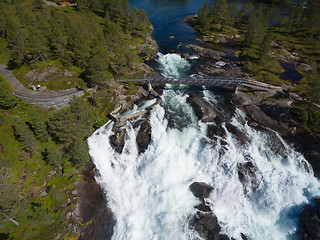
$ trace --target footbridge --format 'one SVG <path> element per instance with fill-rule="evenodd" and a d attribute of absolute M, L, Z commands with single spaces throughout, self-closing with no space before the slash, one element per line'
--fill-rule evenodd
<path fill-rule="evenodd" d="M 154 77 L 150 77 L 139 79 L 127 79 L 117 80 L 120 82 L 137 82 L 135 83 L 143 82 L 152 84 L 153 86 L 160 85 L 170 84 L 174 85 L 178 84 L 182 84 L 190 86 L 202 86 L 210 88 L 211 87 L 217 87 L 230 89 L 234 89 L 236 93 L 239 87 L 241 87 L 255 90 L 266 91 L 282 91 L 281 87 L 257 81 L 251 78 L 243 78 L 221 77 L 211 77 L 205 76 L 207 77 L 198 76 L 194 77 L 172 78 L 168 78 L 160 76 L 156 76 Z"/>

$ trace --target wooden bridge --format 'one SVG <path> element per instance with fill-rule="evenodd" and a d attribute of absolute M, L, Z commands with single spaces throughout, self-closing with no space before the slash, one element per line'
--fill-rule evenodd
<path fill-rule="evenodd" d="M 159 85 L 172 84 L 174 85 L 178 84 L 182 84 L 190 86 L 198 86 L 213 87 L 228 88 L 228 89 L 232 88 L 236 93 L 239 87 L 249 88 L 254 90 L 267 91 L 282 91 L 281 87 L 257 81 L 251 78 L 242 78 L 220 77 L 194 77 L 172 78 L 168 78 L 160 76 L 154 76 L 156 77 L 151 77 L 140 79 L 133 79 L 117 80 L 120 82 L 144 82 L 152 84 L 154 86 Z"/>

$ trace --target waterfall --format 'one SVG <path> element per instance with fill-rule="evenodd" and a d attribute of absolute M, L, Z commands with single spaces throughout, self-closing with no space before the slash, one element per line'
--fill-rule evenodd
<path fill-rule="evenodd" d="M 163 102 L 151 111 L 149 118 L 152 131 L 150 144 L 144 153 L 138 154 L 136 136 L 139 129 L 136 125 L 138 119 L 126 123 L 124 127 L 128 134 L 122 153 L 117 153 L 110 144 L 109 138 L 113 133 L 113 122 L 109 121 L 88 138 L 89 152 L 100 174 L 96 179 L 107 194 L 108 203 L 114 214 L 117 222 L 112 240 L 162 240 L 188 240 L 201 239 L 196 231 L 189 226 L 189 220 L 197 210 L 193 207 L 201 202 L 189 191 L 189 185 L 196 181 L 209 183 L 214 189 L 207 201 L 217 218 L 224 234 L 239 240 L 241 232 L 253 240 L 274 239 L 294 239 L 296 233 L 299 229 L 299 214 L 303 205 L 313 197 L 320 194 L 320 183 L 313 175 L 312 169 L 302 155 L 287 145 L 279 135 L 271 130 L 259 131 L 247 125 L 245 113 L 237 108 L 229 123 L 244 134 L 248 140 L 245 144 L 241 144 L 237 136 L 228 130 L 225 123 L 221 124 L 225 132 L 224 136 L 216 135 L 212 138 L 208 138 L 208 130 L 216 123 L 203 123 L 198 120 L 187 100 L 186 87 L 167 85 L 162 96 Z M 254 163 L 259 171 L 259 180 L 255 186 L 249 184 L 245 187 L 239 178 L 239 165 L 246 163 L 249 159 Z M 170 69 L 165 74 L 171 72 L 173 77 L 181 69 L 186 69 L 187 64 L 174 54 L 160 55 L 159 63 L 163 63 L 163 69 Z M 204 100 L 223 113 L 221 96 L 207 90 L 203 90 Z M 175 122 L 178 127 L 169 125 L 169 120 Z M 274 150 L 281 144 L 281 151 Z M 166 117 L 172 115 L 172 120 Z M 140 111 L 136 108 L 131 111 Z M 151 104 L 150 100 L 145 105 Z"/>

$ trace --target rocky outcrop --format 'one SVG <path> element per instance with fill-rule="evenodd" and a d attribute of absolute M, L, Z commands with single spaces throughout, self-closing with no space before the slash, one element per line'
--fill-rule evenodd
<path fill-rule="evenodd" d="M 203 182 L 193 182 L 189 187 L 190 191 L 192 192 L 194 196 L 202 200 L 205 198 L 208 198 L 210 194 L 213 190 L 214 188 L 211 186 Z"/>
<path fill-rule="evenodd" d="M 213 50 L 201 47 L 196 45 L 190 44 L 189 44 L 185 46 L 197 53 L 200 57 L 207 58 L 213 60 L 220 60 L 226 54 L 220 51 Z"/>
<path fill-rule="evenodd" d="M 95 177 L 96 174 L 94 170 L 95 167 L 92 161 L 87 167 L 83 177 L 83 181 L 79 181 L 75 184 L 77 188 L 76 192 L 78 193 L 77 204 L 76 210 L 78 217 L 82 219 L 82 225 L 80 226 L 81 232 L 79 239 L 80 240 L 107 239 L 111 239 L 113 233 L 113 229 L 116 224 L 116 221 L 111 211 L 108 207 L 107 201 L 103 192 L 99 184 L 96 182 Z M 87 225 L 86 223 L 90 222 L 91 220 L 91 224 Z M 75 215 L 72 212 L 71 215 Z"/>
<path fill-rule="evenodd" d="M 148 120 L 147 119 L 139 123 L 140 124 L 140 128 L 136 137 L 136 140 L 139 154 L 143 152 L 147 149 L 149 144 L 151 140 L 151 132 L 152 134 L 151 126 Z"/>
<path fill-rule="evenodd" d="M 203 202 L 200 204 L 194 207 L 199 210 L 191 219 L 189 223 L 190 227 L 197 231 L 202 238 L 208 240 L 215 239 L 213 240 L 220 239 L 224 239 L 229 240 L 228 236 L 220 234 L 221 228 L 218 222 L 216 215 L 212 211 L 210 207 L 205 203 L 205 198 L 208 198 L 210 194 L 214 188 L 211 186 L 203 182 L 193 182 L 189 187 L 190 191 L 192 192 L 195 197 L 199 198 Z"/>
<path fill-rule="evenodd" d="M 247 135 L 243 132 L 233 125 L 229 123 L 227 123 L 226 126 L 227 130 L 237 137 L 238 142 L 242 145 L 244 145 L 248 143 L 249 141 L 249 139 Z"/>
<path fill-rule="evenodd" d="M 257 106 L 253 104 L 248 105 L 243 107 L 246 112 L 247 112 L 249 119 L 250 120 L 251 120 L 252 125 L 255 125 L 255 123 L 258 123 L 262 125 L 263 126 L 268 127 L 275 130 L 282 132 L 287 131 L 288 127 L 284 124 L 271 118 L 267 115 Z"/>
<path fill-rule="evenodd" d="M 303 234 L 302 239 L 305 240 L 320 240 L 320 228 L 319 209 L 317 213 L 310 205 L 306 205 L 301 215 L 300 216 L 300 222 L 303 229 Z M 318 212 L 318 216 L 317 214 Z"/>
<path fill-rule="evenodd" d="M 245 158 L 249 161 L 246 162 L 237 164 L 238 170 L 238 177 L 244 188 L 244 193 L 247 195 L 251 195 L 259 186 L 262 180 L 262 175 L 260 171 L 253 161 L 254 160 L 249 157 Z"/>
<path fill-rule="evenodd" d="M 122 130 L 118 130 L 115 134 L 110 136 L 109 138 L 111 146 L 113 147 L 116 152 L 121 153 L 122 153 L 124 146 L 125 142 L 128 138 L 127 131 L 124 129 L 120 129 Z"/>
<path fill-rule="evenodd" d="M 156 54 L 157 53 L 159 49 L 157 44 L 155 40 L 153 40 L 150 34 L 147 34 L 145 38 L 145 42 L 140 44 L 137 49 L 138 51 L 139 56 L 144 57 L 146 61 L 150 60 L 155 58 Z"/>
<path fill-rule="evenodd" d="M 190 220 L 190 227 L 191 227 L 198 232 L 201 238 L 209 240 L 224 239 L 229 240 L 228 236 L 221 234 L 220 235 L 221 228 L 215 215 L 211 213 L 207 213 L 197 212 L 194 217 Z"/>
<path fill-rule="evenodd" d="M 206 102 L 200 98 L 199 97 L 195 97 L 189 96 L 188 99 L 187 99 L 191 106 L 194 110 L 196 115 L 200 121 L 205 122 L 211 122 L 216 118 L 217 114 L 216 112 L 211 105 Z"/>

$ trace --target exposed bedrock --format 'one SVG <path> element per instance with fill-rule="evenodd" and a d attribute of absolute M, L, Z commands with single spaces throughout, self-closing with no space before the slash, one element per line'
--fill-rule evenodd
<path fill-rule="evenodd" d="M 247 161 L 243 163 L 239 163 L 237 164 L 238 170 L 238 175 L 239 179 L 242 184 L 244 189 L 244 193 L 249 196 L 253 192 L 257 190 L 262 180 L 262 175 L 260 171 L 253 161 L 254 160 L 249 157 L 246 158 Z"/>
<path fill-rule="evenodd" d="M 219 60 L 226 55 L 224 52 L 213 50 L 201 47 L 196 45 L 190 44 L 189 44 L 185 46 L 198 54 L 201 57 L 207 58 L 213 60 Z"/>
<path fill-rule="evenodd" d="M 302 239 L 305 240 L 320 240 L 320 226 L 319 209 L 319 207 L 317 211 L 310 206 L 311 205 L 306 205 L 303 211 L 300 216 L 300 222 L 303 229 L 303 234 Z M 319 202 L 319 198 L 315 200 L 317 201 L 315 202 Z"/>
<path fill-rule="evenodd" d="M 128 135 L 126 130 L 124 129 L 120 129 L 122 130 L 119 130 L 109 137 L 110 143 L 116 152 L 121 153 L 122 153 L 124 146 L 126 140 L 128 139 Z"/>
<path fill-rule="evenodd" d="M 77 208 L 79 211 L 79 217 L 83 219 L 83 223 L 81 227 L 84 228 L 79 237 L 79 240 L 109 239 L 113 236 L 113 230 L 116 224 L 116 221 L 111 210 L 108 206 L 107 200 L 104 193 L 101 188 L 99 184 L 96 182 L 95 177 L 96 176 L 95 167 L 93 163 L 92 163 L 87 166 L 87 168 L 85 172 L 83 181 L 78 181 L 76 184 L 77 190 L 79 193 Z M 87 224 L 90 220 L 91 224 L 87 225 Z"/>
<path fill-rule="evenodd" d="M 213 107 L 202 99 L 196 96 L 192 95 L 190 95 L 187 100 L 188 100 L 189 103 L 194 110 L 195 113 L 199 120 L 203 122 L 211 122 L 216 118 L 217 114 Z"/>
<path fill-rule="evenodd" d="M 229 123 L 227 123 L 226 126 L 227 130 L 235 136 L 236 136 L 237 139 L 240 144 L 243 145 L 247 144 L 249 141 L 249 139 L 247 135 L 235 126 Z"/>
<path fill-rule="evenodd" d="M 189 187 L 190 191 L 192 192 L 194 196 L 202 200 L 205 198 L 208 198 L 210 194 L 213 190 L 214 188 L 211 186 L 203 182 L 193 182 Z"/>
<path fill-rule="evenodd" d="M 148 147 L 149 144 L 151 140 L 151 132 L 152 134 L 151 126 L 147 118 L 143 120 L 136 123 L 138 124 L 135 124 L 135 127 L 140 125 L 140 128 L 137 135 L 136 140 L 139 154 L 145 151 Z"/>
<path fill-rule="evenodd" d="M 193 195 L 201 200 L 202 203 L 194 207 L 198 210 L 196 214 L 191 218 L 189 223 L 191 228 L 195 229 L 197 231 L 201 238 L 208 240 L 229 240 L 228 235 L 220 234 L 221 228 L 219 224 L 216 215 L 212 211 L 210 207 L 205 203 L 205 198 L 208 198 L 214 188 L 206 183 L 202 182 L 195 182 L 188 186 Z"/>

